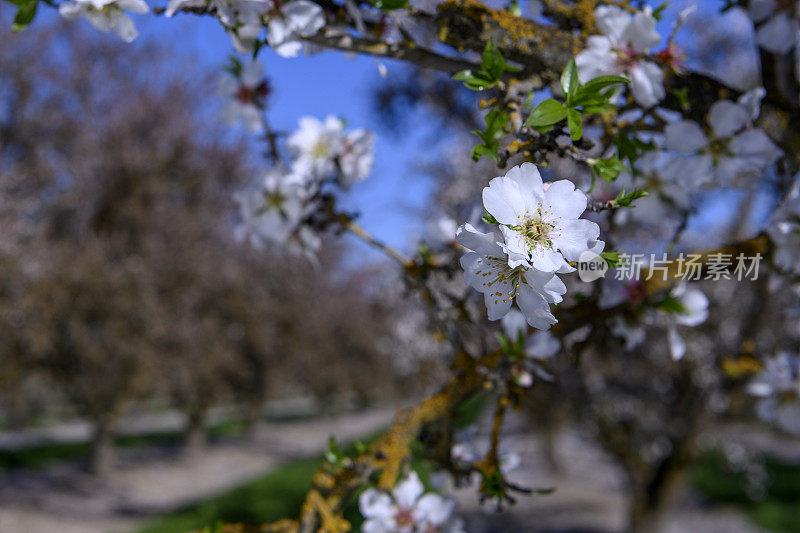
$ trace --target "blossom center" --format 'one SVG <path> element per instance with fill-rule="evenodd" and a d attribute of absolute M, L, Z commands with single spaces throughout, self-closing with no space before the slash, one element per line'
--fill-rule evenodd
<path fill-rule="evenodd" d="M 406 527 L 414 525 L 414 520 L 413 515 L 410 509 L 405 508 L 401 508 L 395 515 L 395 521 L 398 527 Z"/>
<path fill-rule="evenodd" d="M 311 154 L 313 158 L 318 159 L 322 159 L 326 158 L 330 150 L 330 149 L 327 143 L 323 141 L 319 141 L 312 147 Z"/>
<path fill-rule="evenodd" d="M 524 238 L 530 251 L 540 246 L 551 249 L 552 245 L 551 233 L 555 230 L 555 225 L 544 220 L 543 216 L 537 216 L 525 219 L 521 225 L 517 227 L 517 230 Z"/>

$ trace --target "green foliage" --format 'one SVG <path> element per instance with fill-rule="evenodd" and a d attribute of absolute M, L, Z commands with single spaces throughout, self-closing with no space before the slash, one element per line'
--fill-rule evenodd
<path fill-rule="evenodd" d="M 549 131 L 553 125 L 566 118 L 570 136 L 573 141 L 581 140 L 583 133 L 583 114 L 594 114 L 601 113 L 614 107 L 610 100 L 614 93 L 612 86 L 629 83 L 629 79 L 619 76 L 601 76 L 590 81 L 583 85 L 579 82 L 576 64 L 573 57 L 560 75 L 560 83 L 564 104 L 552 98 L 546 99 L 537 106 L 525 121 L 524 125 L 535 129 L 541 133 Z"/>
<path fill-rule="evenodd" d="M 702 454 L 691 468 L 691 484 L 706 497 L 715 502 L 740 505 L 754 523 L 773 531 L 788 533 L 800 533 L 800 522 L 797 518 L 800 514 L 800 465 L 787 463 L 768 457 L 761 459 L 767 478 L 764 493 L 760 499 L 753 499 L 748 488 L 747 476 L 744 472 L 731 468 L 722 453 L 713 449 Z"/>
<path fill-rule="evenodd" d="M 484 131 L 475 129 L 471 132 L 481 139 L 482 144 L 474 147 L 472 153 L 472 157 L 474 161 L 478 161 L 480 157 L 484 156 L 498 163 L 499 138 L 505 134 L 505 128 L 508 122 L 509 118 L 508 114 L 494 107 L 485 117 L 486 127 Z"/>
<path fill-rule="evenodd" d="M 623 262 L 620 258 L 619 252 L 615 251 L 611 251 L 607 252 L 602 252 L 600 255 L 603 260 L 605 260 L 609 267 L 615 268 L 621 265 Z"/>
<path fill-rule="evenodd" d="M 377 8 L 383 11 L 390 11 L 399 9 L 403 9 L 408 7 L 408 0 L 370 0 L 373 5 Z"/>
<path fill-rule="evenodd" d="M 637 199 L 643 197 L 648 196 L 648 192 L 644 190 L 635 189 L 630 192 L 626 192 L 624 186 L 622 190 L 618 195 L 611 203 L 616 207 L 628 207 L 633 208 L 632 202 Z"/>
<path fill-rule="evenodd" d="M 24 30 L 33 20 L 37 12 L 38 4 L 38 0 L 6 0 L 10 3 L 14 5 L 18 8 L 12 24 L 12 31 L 17 32 Z"/>
<path fill-rule="evenodd" d="M 574 106 L 574 98 L 580 86 L 576 64 L 573 57 L 568 63 L 561 75 L 560 82 L 561 89 L 568 108 Z"/>
<path fill-rule="evenodd" d="M 538 128 L 546 128 L 542 131 L 549 131 L 549 127 L 565 118 L 567 114 L 567 108 L 560 102 L 552 98 L 548 98 L 540 103 L 532 112 L 523 125 Z"/>
<path fill-rule="evenodd" d="M 670 295 L 666 295 L 664 299 L 656 302 L 652 305 L 657 308 L 670 313 L 685 314 L 689 312 L 684 305 L 678 300 Z"/>
<path fill-rule="evenodd" d="M 490 41 L 486 45 L 482 55 L 481 70 L 474 72 L 471 69 L 463 70 L 454 75 L 453 79 L 457 81 L 462 81 L 469 90 L 482 91 L 495 86 L 500 82 L 502 75 L 506 72 L 516 72 L 518 69 L 507 64 L 501 53 L 494 44 Z"/>
<path fill-rule="evenodd" d="M 642 141 L 631 131 L 620 130 L 615 135 L 613 141 L 617 148 L 619 159 L 623 160 L 627 160 L 635 176 L 635 167 L 634 163 L 646 152 L 654 149 L 654 145 L 649 142 L 647 143 Z"/>
<path fill-rule="evenodd" d="M 570 133 L 570 140 L 576 141 L 581 139 L 583 132 L 582 115 L 574 108 L 569 108 L 567 111 L 567 122 Z"/>
<path fill-rule="evenodd" d="M 608 182 L 616 180 L 620 173 L 627 170 L 627 167 L 615 156 L 609 158 L 598 160 L 591 166 L 593 174 Z"/>

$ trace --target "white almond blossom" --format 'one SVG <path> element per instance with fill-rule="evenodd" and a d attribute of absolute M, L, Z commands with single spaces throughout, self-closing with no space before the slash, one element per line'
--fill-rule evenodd
<path fill-rule="evenodd" d="M 242 221 L 235 231 L 238 241 L 247 239 L 256 247 L 262 249 L 272 245 L 279 246 L 296 255 L 304 255 L 313 262 L 321 243 L 319 235 L 303 221 L 315 210 L 302 186 L 302 178 L 292 174 L 277 166 L 267 173 L 258 187 L 237 193 L 234 197 L 238 204 Z"/>
<path fill-rule="evenodd" d="M 499 225 L 501 234 L 479 232 L 470 223 L 460 226 L 455 241 L 471 251 L 461 258 L 465 283 L 484 294 L 489 320 L 498 320 L 507 314 L 515 300 L 531 326 L 540 329 L 547 329 L 556 322 L 548 304 L 560 302 L 567 289 L 555 274 L 575 271 L 566 261 L 577 261 L 583 252 L 601 253 L 605 243 L 598 240 L 599 228 L 596 223 L 578 218 L 586 208 L 588 198 L 567 179 L 544 185 L 536 165 L 525 163 L 509 170 L 505 176 L 493 178 L 483 192 L 483 203 L 487 212 Z"/>
<path fill-rule="evenodd" d="M 786 272 L 800 275 L 800 179 L 798 179 L 781 205 L 774 213 L 766 231 L 776 248 L 773 257 L 773 261 L 778 268 Z"/>
<path fill-rule="evenodd" d="M 795 75 L 800 80 L 800 51 L 797 46 L 800 41 L 800 3 L 795 0 L 750 0 L 748 7 L 748 14 L 755 23 L 760 23 L 756 31 L 756 38 L 758 45 L 770 52 L 781 55 L 786 54 L 795 49 Z"/>
<path fill-rule="evenodd" d="M 310 117 L 302 117 L 299 122 L 299 128 L 289 138 L 287 144 L 295 158 L 293 166 L 296 173 L 306 175 L 319 182 L 337 173 L 340 187 L 347 189 L 355 183 L 362 181 L 370 174 L 374 161 L 374 134 L 364 129 L 357 129 L 350 132 L 344 132 L 344 122 L 340 119 L 330 115 L 323 121 Z"/>
<path fill-rule="evenodd" d="M 566 286 L 555 274 L 521 266 L 510 267 L 508 256 L 500 245 L 502 238 L 498 233 L 481 233 L 470 224 L 466 224 L 458 228 L 455 241 L 470 251 L 461 258 L 460 262 L 464 272 L 464 280 L 467 285 L 484 294 L 484 301 L 487 308 L 489 321 L 499 320 L 507 314 L 515 300 L 524 314 L 529 324 L 538 329 L 547 329 L 557 321 L 550 311 L 549 304 L 561 302 L 566 291 Z"/>
<path fill-rule="evenodd" d="M 296 57 L 302 50 L 303 46 L 301 38 L 315 35 L 325 24 L 325 17 L 323 9 L 319 5 L 307 0 L 294 0 L 277 7 L 276 13 L 271 16 L 268 25 L 268 43 L 276 53 L 284 57 Z"/>
<path fill-rule="evenodd" d="M 336 158 L 342 152 L 344 122 L 339 118 L 329 115 L 322 121 L 310 116 L 300 118 L 299 127 L 289 138 L 287 144 L 296 159 L 294 165 L 298 171 L 311 173 L 321 179 L 333 173 L 336 168 Z"/>
<path fill-rule="evenodd" d="M 390 493 L 371 488 L 363 492 L 359 498 L 359 510 L 365 519 L 361 529 L 362 533 L 463 533 L 463 522 L 454 517 L 455 504 L 453 500 L 444 498 L 436 493 L 425 493 L 425 489 L 416 472 L 412 471 L 404 480 L 400 481 Z"/>
<path fill-rule="evenodd" d="M 695 289 L 687 289 L 686 284 L 681 283 L 671 291 L 670 296 L 675 299 L 680 306 L 681 311 L 667 313 L 668 341 L 670 353 L 673 360 L 678 361 L 684 356 L 686 349 L 685 343 L 677 330 L 677 325 L 692 327 L 702 324 L 708 317 L 708 299 L 702 291 Z"/>
<path fill-rule="evenodd" d="M 630 87 L 635 100 L 645 108 L 653 107 L 665 97 L 663 82 L 664 74 L 659 66 L 648 59 L 650 50 L 661 42 L 661 37 L 656 30 L 656 21 L 649 6 L 634 15 L 616 6 L 604 6 L 595 9 L 595 17 L 597 24 L 603 35 L 589 36 L 586 48 L 575 58 L 580 80 L 584 83 L 601 75 L 626 75 L 631 81 Z"/>
<path fill-rule="evenodd" d="M 708 115 L 709 135 L 697 122 L 682 120 L 671 123 L 666 127 L 664 147 L 677 153 L 665 166 L 662 171 L 664 177 L 691 188 L 711 183 L 719 185 L 734 185 L 737 178 L 758 175 L 780 158 L 782 153 L 763 130 L 751 127 L 753 121 L 758 115 L 763 89 L 759 88 L 744 95 L 736 102 L 721 100 L 713 104 Z"/>
<path fill-rule="evenodd" d="M 243 64 L 237 76 L 230 74 L 225 75 L 219 82 L 218 91 L 220 95 L 226 97 L 228 101 L 222 111 L 225 122 L 232 126 L 240 122 L 250 131 L 260 131 L 263 127 L 263 113 L 266 103 L 266 98 L 269 93 L 269 86 L 264 74 L 264 68 L 262 63 L 254 59 Z"/>
<path fill-rule="evenodd" d="M 768 422 L 775 423 L 785 430 L 795 433 L 800 433 L 800 368 L 800 357 L 793 353 L 782 352 L 776 356 L 767 360 L 763 370 L 748 384 L 748 392 L 752 395 L 761 399 L 757 408 L 758 416 Z"/>
<path fill-rule="evenodd" d="M 124 41 L 130 43 L 138 36 L 138 32 L 132 20 L 126 11 L 138 14 L 144 14 L 149 12 L 149 8 L 143 0 L 71 0 L 59 6 L 59 12 L 66 19 L 71 20 L 81 17 L 86 19 L 98 30 L 106 33 L 112 30 Z"/>
<path fill-rule="evenodd" d="M 375 138 L 372 132 L 360 128 L 348 133 L 344 136 L 339 157 L 340 185 L 346 189 L 354 184 L 367 178 L 371 171 L 374 163 L 374 148 Z"/>
<path fill-rule="evenodd" d="M 537 167 L 528 162 L 509 170 L 505 176 L 493 178 L 483 192 L 483 203 L 487 211 L 499 224 L 504 239 L 498 243 L 508 256 L 508 266 L 512 268 L 520 267 L 531 268 L 544 272 L 563 273 L 575 271 L 566 261 L 577 261 L 584 251 L 601 252 L 605 243 L 598 240 L 600 230 L 598 224 L 580 217 L 587 207 L 587 197 L 568 180 L 561 180 L 544 185 Z"/>

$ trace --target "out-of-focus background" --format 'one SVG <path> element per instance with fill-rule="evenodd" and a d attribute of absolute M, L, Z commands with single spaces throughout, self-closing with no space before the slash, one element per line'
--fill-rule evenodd
<path fill-rule="evenodd" d="M 346 238 L 325 240 L 318 266 L 240 243 L 233 238 L 237 213 L 231 196 L 263 168 L 263 145 L 244 132 L 221 124 L 215 84 L 231 45 L 215 21 L 191 16 L 137 22 L 143 35 L 129 46 L 80 23 L 65 24 L 45 12 L 31 30 L 12 35 L 8 9 L 0 5 L 0 418 L 0 533 L 177 533 L 221 521 L 260 522 L 295 515 L 331 434 L 344 446 L 367 441 L 389 424 L 396 409 L 410 404 L 441 382 L 448 360 L 389 265 L 368 247 Z M 594 374 L 540 387 L 506 427 L 508 451 L 522 459 L 510 477 L 526 487 L 557 489 L 552 495 L 521 496 L 514 508 L 499 516 L 481 506 L 473 489 L 457 491 L 468 531 L 621 532 L 634 509 L 646 508 L 673 532 L 800 531 L 800 440 L 789 432 L 757 421 L 752 399 L 731 390 L 738 374 L 749 376 L 742 354 L 760 355 L 798 340 L 797 322 L 783 318 L 794 297 L 766 276 L 755 282 L 718 281 L 703 286 L 713 303 L 710 321 L 685 336 L 691 352 L 733 357 L 725 373 L 710 364 L 689 378 L 672 364 L 657 333 L 628 357 L 624 367 L 597 357 Z M 445 77 L 387 61 L 388 77 L 382 78 L 373 60 L 326 52 L 289 60 L 265 50 L 261 57 L 270 81 L 269 115 L 277 131 L 290 132 L 301 115 L 338 115 L 377 132 L 376 163 L 371 179 L 344 197 L 345 204 L 361 211 L 360 223 L 389 244 L 409 250 L 422 240 L 442 239 L 436 217 L 463 213 L 495 170 L 469 161 L 466 133 L 480 119 L 474 98 Z M 694 65 L 748 89 L 757 78 L 757 59 L 748 45 L 753 28 L 739 10 L 720 16 L 710 1 L 692 22 L 684 44 Z M 758 233 L 777 198 L 767 190 L 718 193 L 698 206 L 682 242 L 685 247 L 711 246 Z M 646 231 L 630 236 L 629 250 L 660 251 L 662 220 L 649 220 Z M 479 397 L 470 408 L 479 442 L 487 429 Z M 714 391 L 693 403 L 692 386 Z M 681 447 L 691 435 L 700 445 L 692 454 Z M 668 8 L 665 25 L 683 5 L 678 2 Z M 658 505 L 632 505 L 644 497 Z"/>

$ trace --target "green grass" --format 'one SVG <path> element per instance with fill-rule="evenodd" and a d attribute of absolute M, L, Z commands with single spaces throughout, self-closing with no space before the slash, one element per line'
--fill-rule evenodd
<path fill-rule="evenodd" d="M 782 533 L 800 533 L 800 465 L 785 464 L 768 457 L 762 460 L 768 479 L 765 492 L 762 498 L 753 499 L 748 495 L 746 479 L 744 473 L 732 471 L 720 451 L 710 451 L 703 454 L 694 465 L 691 474 L 692 484 L 704 494 L 711 501 L 721 503 L 734 504 L 743 509 L 754 523 L 770 530 Z"/>
<path fill-rule="evenodd" d="M 40 468 L 54 461 L 81 460 L 88 458 L 91 446 L 87 443 L 69 443 L 67 444 L 49 444 L 13 451 L 0 451 L 0 470 L 19 468 Z M 185 433 L 178 431 L 120 437 L 116 439 L 116 445 L 121 448 L 138 448 L 148 446 L 178 446 L 182 441 Z M 228 421 L 212 426 L 207 433 L 212 440 L 236 435 L 241 433 L 245 426 L 243 422 L 237 421 Z"/>
<path fill-rule="evenodd" d="M 313 474 L 323 461 L 316 458 L 293 462 L 247 484 L 222 495 L 164 516 L 138 531 L 141 533 L 181 533 L 202 528 L 218 521 L 229 522 L 257 523 L 270 521 L 297 515 Z"/>

